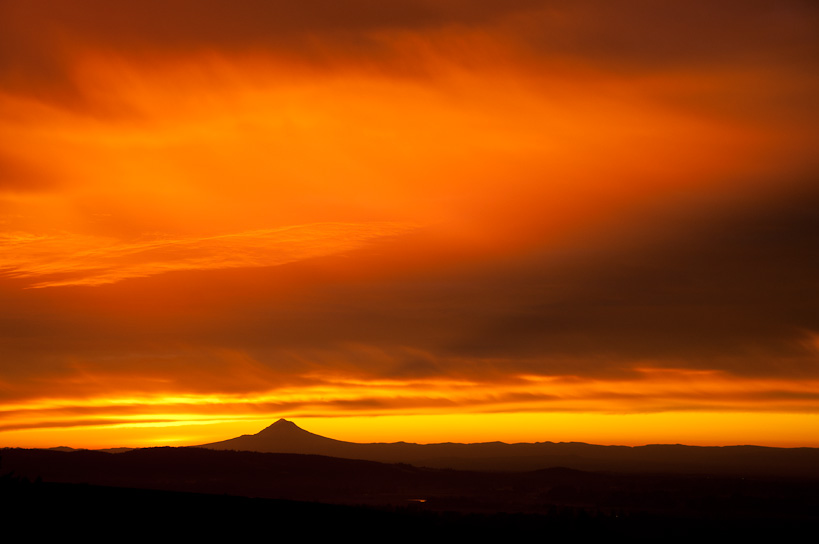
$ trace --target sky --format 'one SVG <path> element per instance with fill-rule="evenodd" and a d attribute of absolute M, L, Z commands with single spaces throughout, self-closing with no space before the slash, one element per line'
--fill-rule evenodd
<path fill-rule="evenodd" d="M 353 441 L 578 441 L 605 444 L 685 443 L 819 446 L 819 5 L 812 1 L 402 0 L 208 1 L 0 0 L 0 447 L 195 445 L 258 431 L 282 416 L 317 434 Z"/>

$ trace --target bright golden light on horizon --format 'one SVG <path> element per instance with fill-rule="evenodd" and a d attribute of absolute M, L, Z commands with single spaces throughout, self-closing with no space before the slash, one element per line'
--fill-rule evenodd
<path fill-rule="evenodd" d="M 359 441 L 572 441 L 632 445 L 655 442 L 816 446 L 819 376 L 816 264 L 819 95 L 816 13 L 799 2 L 736 7 L 697 1 L 682 6 L 582 3 L 353 2 L 331 16 L 309 2 L 209 3 L 192 13 L 186 1 L 170 0 L 159 13 L 134 3 L 99 9 L 95 2 L 9 1 L 0 6 L 0 445 L 99 447 L 202 443 L 254 432 L 282 416 L 331 438 Z"/>
<path fill-rule="evenodd" d="M 813 446 L 811 431 L 819 420 L 814 414 L 803 414 L 805 401 L 787 401 L 788 396 L 798 399 L 814 392 L 819 384 L 810 381 L 796 384 L 766 380 L 739 380 L 710 371 L 642 369 L 643 379 L 580 382 L 557 377 L 523 376 L 506 384 L 467 382 L 334 380 L 326 375 L 320 385 L 295 387 L 258 395 L 164 395 L 87 400 L 55 399 L 3 407 L 4 428 L 0 434 L 6 444 L 53 447 L 55 436 L 74 447 L 101 447 L 163 445 L 193 445 L 256 432 L 280 416 L 302 420 L 311 432 L 349 441 L 477 442 L 498 440 L 507 442 L 574 441 L 607 444 L 683 443 L 705 445 L 726 445 L 741 443 L 776 446 Z M 758 398 L 776 394 L 782 412 L 758 411 Z M 112 438 L 121 436 L 124 442 L 111 442 Z M 782 392 L 790 387 L 790 396 Z"/>
<path fill-rule="evenodd" d="M 508 443 L 531 442 L 581 442 L 603 445 L 683 444 L 705 446 L 745 445 L 749 444 L 773 447 L 819 447 L 819 441 L 801 438 L 819 436 L 819 416 L 812 414 L 788 414 L 741 412 L 689 412 L 640 414 L 544 413 L 529 413 L 402 415 L 288 418 L 302 428 L 315 434 L 344 441 L 364 443 L 401 441 L 425 444 L 447 442 L 469 443 L 499 441 Z M 169 423 L 121 424 L 74 428 L 54 428 L 45 433 L 39 430 L 6 431 L 1 447 L 49 448 L 64 445 L 77 448 L 98 449 L 124 447 L 193 446 L 259 432 L 275 420 L 258 418 L 246 418 L 237 420 L 209 420 L 195 421 L 177 419 Z M 767 438 L 760 442 L 760 429 Z"/>

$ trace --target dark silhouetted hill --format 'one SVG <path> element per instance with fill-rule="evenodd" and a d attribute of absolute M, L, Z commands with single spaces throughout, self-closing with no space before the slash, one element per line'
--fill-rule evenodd
<path fill-rule="evenodd" d="M 392 463 L 406 463 L 420 466 L 474 470 L 528 471 L 559 466 L 589 471 L 664 472 L 699 474 L 802 476 L 819 477 L 819 448 L 775 448 L 755 446 L 702 447 L 677 445 L 603 446 L 580 443 L 562 443 L 546 442 L 509 444 L 498 442 L 466 444 L 450 443 L 433 444 L 393 443 L 355 443 L 336 440 L 311 433 L 283 418 L 258 433 L 200 446 L 207 449 L 263 452 L 272 453 L 300 453 Z"/>
<path fill-rule="evenodd" d="M 294 507 L 266 502 L 271 500 L 378 508 L 381 514 L 356 510 L 347 513 L 355 519 L 403 534 L 410 529 L 467 531 L 524 534 L 524 528 L 550 531 L 551 536 L 599 531 L 648 536 L 700 531 L 779 535 L 819 524 L 819 481 L 807 478 L 711 476 L 680 474 L 598 473 L 559 467 L 528 472 L 482 472 L 439 469 L 310 455 L 208 450 L 201 448 L 146 448 L 117 454 L 84 450 L 67 451 L 12 449 L 0 450 L 0 506 L 10 523 L 20 520 L 16 513 L 31 516 L 32 528 L 41 518 L 77 527 L 120 520 L 124 526 L 145 527 L 172 518 L 177 528 L 182 524 L 180 535 L 208 533 L 208 526 L 229 532 L 232 525 L 240 535 L 249 510 L 260 514 L 259 522 L 271 527 L 271 520 L 306 527 L 339 523 L 338 531 L 355 529 L 337 518 L 348 514 L 319 505 Z M 293 513 L 289 519 L 277 509 L 264 514 L 265 508 L 280 508 Z"/>

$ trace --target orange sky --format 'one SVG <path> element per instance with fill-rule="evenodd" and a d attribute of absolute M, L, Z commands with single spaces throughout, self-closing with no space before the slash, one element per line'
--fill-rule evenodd
<path fill-rule="evenodd" d="M 810 2 L 685 2 L 673 7 L 643 0 L 604 2 L 449 0 L 246 2 L 146 1 L 125 5 L 98 0 L 0 0 L 0 446 L 105 446 L 203 443 L 259 430 L 281 416 L 335 438 L 362 441 L 537 441 L 735 443 L 819 447 L 819 264 L 817 257 L 819 186 L 819 9 Z"/>

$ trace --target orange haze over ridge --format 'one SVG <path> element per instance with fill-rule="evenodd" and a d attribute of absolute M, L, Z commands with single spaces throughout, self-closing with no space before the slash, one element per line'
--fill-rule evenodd
<path fill-rule="evenodd" d="M 255 432 L 280 416 L 298 420 L 309 431 L 348 441 L 578 441 L 613 444 L 663 442 L 819 446 L 819 263 L 817 259 L 819 176 L 819 9 L 806 2 L 688 2 L 674 7 L 638 0 L 619 2 L 400 0 L 390 3 L 305 1 L 196 2 L 185 0 L 112 5 L 98 1 L 2 0 L 0 4 L 0 445 L 98 447 L 202 443 Z"/>

